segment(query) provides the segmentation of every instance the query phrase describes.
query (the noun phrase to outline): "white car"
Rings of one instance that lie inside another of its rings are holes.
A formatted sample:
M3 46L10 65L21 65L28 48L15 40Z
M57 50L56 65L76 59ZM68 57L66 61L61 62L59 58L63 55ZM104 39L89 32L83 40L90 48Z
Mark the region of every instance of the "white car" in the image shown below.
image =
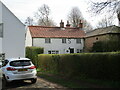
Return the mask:
M37 74L36 68L33 64L30 59L26 58L11 58L13 59L8 59L4 60L2 64L3 64L2 67L2 72L5 85L6 85L6 83L16 80L31 80L31 83L35 83L37 79L36 73Z
M0 78L2 78L2 72L1 68L2 66L2 62L0 60Z

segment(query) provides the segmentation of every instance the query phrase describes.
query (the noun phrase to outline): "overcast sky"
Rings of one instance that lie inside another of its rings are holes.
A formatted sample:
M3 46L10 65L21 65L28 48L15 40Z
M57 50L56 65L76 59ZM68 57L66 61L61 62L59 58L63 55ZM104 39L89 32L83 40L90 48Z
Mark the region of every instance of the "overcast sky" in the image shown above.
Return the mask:
M78 7L82 13L84 18L94 26L96 23L100 18L96 18L89 13L87 12L89 2L88 4L88 1L90 0L0 0L18 17L24 24L26 18L30 16L30 17L34 17L35 12L37 11L40 6L41 8L41 5L46 4L50 7L51 11L51 17L57 24L57 25L59 24L61 19L66 23L67 19L67 16L70 11L72 7Z

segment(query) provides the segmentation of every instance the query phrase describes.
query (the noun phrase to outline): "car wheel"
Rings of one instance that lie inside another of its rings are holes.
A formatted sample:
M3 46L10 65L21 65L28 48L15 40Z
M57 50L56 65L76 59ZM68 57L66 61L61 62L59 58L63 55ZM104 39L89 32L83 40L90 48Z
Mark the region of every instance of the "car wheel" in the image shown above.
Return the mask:
M38 78L35 78L31 79L31 81L32 85L34 83L36 83L37 79Z

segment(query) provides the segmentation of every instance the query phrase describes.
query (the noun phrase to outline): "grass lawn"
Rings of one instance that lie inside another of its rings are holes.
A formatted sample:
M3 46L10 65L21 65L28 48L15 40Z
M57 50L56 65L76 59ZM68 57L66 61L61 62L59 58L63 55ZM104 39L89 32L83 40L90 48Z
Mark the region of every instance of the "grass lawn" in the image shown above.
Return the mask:
M117 81L115 82L111 81L107 81L92 79L79 79L81 78L76 79L68 78L70 79L65 79L65 78L61 76L55 75L44 73L38 72L38 77L42 78L51 82L61 85L65 87L72 88L119 88L120 86L120 80L119 82Z

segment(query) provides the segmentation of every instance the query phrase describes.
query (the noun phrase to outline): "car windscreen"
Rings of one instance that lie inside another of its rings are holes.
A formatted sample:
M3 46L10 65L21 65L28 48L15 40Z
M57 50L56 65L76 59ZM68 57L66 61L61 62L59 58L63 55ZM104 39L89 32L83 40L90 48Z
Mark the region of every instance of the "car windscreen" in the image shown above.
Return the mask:
M29 60L19 60L15 61L11 61L10 63L10 66L18 67L23 66L27 66L31 65L31 61Z

